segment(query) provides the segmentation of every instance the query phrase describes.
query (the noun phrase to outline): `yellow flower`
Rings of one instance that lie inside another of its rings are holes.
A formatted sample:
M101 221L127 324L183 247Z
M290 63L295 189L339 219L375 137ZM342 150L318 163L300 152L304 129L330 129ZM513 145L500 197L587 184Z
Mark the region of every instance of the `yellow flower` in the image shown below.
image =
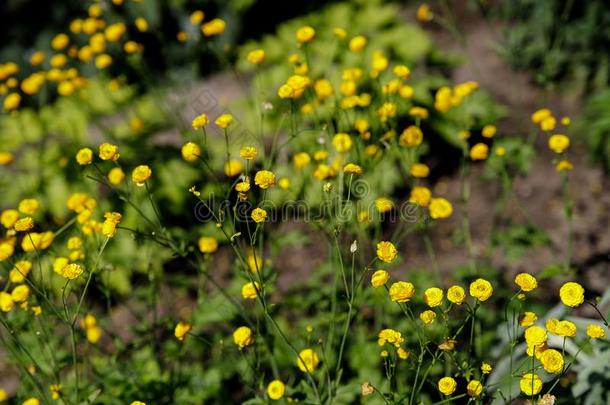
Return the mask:
M359 175L363 173L363 170L361 166L351 163L346 164L343 169L344 173L350 174L354 174Z
M411 166L410 170L410 174L415 177L418 178L424 178L428 176L430 171L427 165L420 163L415 163Z
M259 223L264 222L267 218L267 213L264 209L260 208L256 208L252 211L251 215L252 219L257 223Z
M563 116L560 121L563 126L569 126L571 124L571 120L569 116Z
M498 146L495 150L495 154L500 157L505 156L506 152L506 149L503 147L502 146Z
M22 260L15 263L9 274L9 278L11 282L17 284L23 282L32 269L32 263L26 260Z
M521 327L528 327L533 326L537 319L538 319L536 314L534 312L526 311L519 318L519 323Z
M302 152L295 154L293 158L293 162L295 166L296 169L301 169L306 166L310 163L311 159L309 154L305 152Z
M354 37L349 41L349 49L353 52L359 52L363 50L367 43L367 38L361 35L359 35Z
M17 210L13 209L8 209L1 212L0 217L0 222L4 227L8 229L12 228L19 218L19 214Z
M203 21L205 16L204 12L200 10L197 10L192 13L191 14L189 18L191 23L191 24L195 25L199 24Z
M387 241L382 241L377 244L377 257L384 262L389 263L395 260L397 254L397 250L395 246L391 242Z
M264 61L265 55L265 51L262 49L251 50L247 55L247 60L251 63L256 65L260 64Z
M525 337L526 343L530 346L541 346L546 343L547 339L547 334L546 330L541 327L535 325L528 327L525 331Z
M452 215L453 209L451 203L447 200L443 198L431 198L428 208L429 209L430 217L434 219L442 219L447 218Z
M487 159L489 153L489 149L487 145L483 143L476 143L470 150L470 158L473 160L483 160Z
M230 177L234 177L238 175L243 171L243 167L242 163L238 160L234 159L232 159L224 163L224 171L226 175Z
M557 319L550 318L552 319L547 320L546 327L550 332L559 336L572 337L576 335L577 330L576 325L572 322L565 320L558 321Z
M470 295L480 301L485 301L490 298L493 292L493 288L490 282L484 279L480 278L471 283L469 291Z
M205 114L200 114L199 116L195 117L192 121L192 126L194 130L200 129L204 127L209 123L209 119L207 115Z
M24 232L28 231L32 229L34 225L34 220L30 217L24 217L15 222L14 227L15 231L20 232Z
M77 161L79 165L87 165L91 163L92 161L93 155L93 151L89 148L82 148L77 152L76 157L76 161Z
M120 223L122 216L120 213L114 212L108 212L104 214L105 220L102 225L102 234L108 237L113 237L116 233L116 226Z
M563 371L564 361L562 354L558 351L553 349L546 349L542 354L539 359L545 371L554 374Z
M429 114L427 109L422 107L414 106L409 109L409 115L410 115L417 118L426 119L428 118Z
M600 326L595 324L589 324L587 327L586 331L587 335L588 336L592 339L600 339L605 337L605 333L604 329Z
M22 302L26 301L28 299L30 292L30 288L26 285L24 284L16 286L12 291L11 294L12 299L15 303Z
M258 152L256 148L251 146L245 146L247 147L242 147L240 150L240 156L245 159L248 160L253 160L258 154Z
M201 236L198 241L198 245L200 252L205 253L213 253L217 251L218 247L218 241L213 237Z
M151 169L146 165L139 165L133 170L132 175L132 179L136 184L138 186L143 186L146 181L151 177L152 173Z
M395 75L400 78L405 80L409 77L411 72L409 68L407 66L403 65L398 65L394 67L393 71L394 75Z
M148 24L147 20L142 17L137 17L134 22L137 29L141 32L146 32L148 29Z
M233 339L235 344L241 349L253 343L253 332L249 327L245 326L241 326L236 329L233 333Z
M377 111L378 117L379 115L381 122L385 122L390 118L394 117L397 113L397 109L396 104L390 102L386 102L381 105Z
M189 162L192 162L198 159L201 155L201 148L196 144L192 142L187 142L182 146L181 150L181 154L183 159Z
M380 197L375 200L375 207L380 213L384 213L389 211L393 208L394 204L390 199L384 197Z
M123 171L120 167L113 167L109 172L107 176L109 182L113 185L119 185L123 182L125 177L125 173Z
M583 287L579 284L575 282L566 282L560 289L560 298L564 305L572 307L576 307L580 305L584 302L584 291Z
M95 344L101 339L102 335L102 329L97 326L93 326L86 329L86 335L87 339L90 343Z
M471 380L467 385L467 392L469 396L474 397L479 397L483 390L483 386L481 382L477 380Z
M301 351L297 359L297 364L299 369L304 372L310 372L314 371L317 367L319 363L319 359L317 353L312 349L308 348Z
M404 338L403 338L401 333L395 330L391 329L384 329L379 332L378 337L378 345L381 346L385 345L387 343L391 344L397 348L404 342Z
M318 98L323 100L333 95L334 91L333 87L330 81L326 79L319 79L314 82L314 90Z
M371 282L372 286L376 288L385 285L389 279L389 273L386 271L381 269L376 271L375 272L371 277Z
M201 28L202 33L207 37L209 37L221 34L225 31L226 24L224 20L216 18L207 23L203 24Z
M333 33L338 39L342 39L346 37L347 35L347 33L345 29L338 27L337 27L333 29Z
M424 291L424 302L430 307L435 307L441 305L444 294L442 289L435 287L432 288L429 288Z
M62 50L66 48L69 43L69 38L66 34L62 33L60 33L55 36L51 41L51 47L55 50Z
M254 273L258 272L263 266L264 264L263 258L255 251L256 252L249 251L247 257L247 262L249 270Z
M0 291L0 310L3 312L9 312L13 309L14 305L14 302L12 298L11 294L8 293L3 291Z
M60 271L60 275L65 278L72 280L80 276L83 272L83 268L80 265L72 263L63 267Z
M395 302L408 302L415 294L415 289L412 283L401 281L392 284L390 288L389 293L391 300Z
M108 160L117 161L120 156L118 150L118 146L108 143L102 143L99 147L99 157L103 160Z
M573 164L569 161L566 159L562 159L556 164L555 168L557 172L568 171L572 170L573 168Z
M231 123L232 123L234 119L232 115L227 113L221 115L215 120L215 124L220 128L224 129L228 128Z
M570 138L563 134L554 134L549 138L548 143L549 148L556 153L560 154L564 152L570 145Z
M265 170L261 170L256 173L254 181L256 185L257 185L262 189L267 189L275 185L276 178L274 173L270 171Z
M455 285L450 287L447 291L447 299L451 302L455 304L460 305L464 302L465 298L465 290L460 286Z
M21 97L20 94L16 93L9 93L4 100L3 106L5 110L10 111L17 109L19 106L21 101Z
M409 199L409 202L426 208L429 204L431 199L431 191L426 187L419 186L415 186L411 191Z
M487 125L482 128L482 136L488 138L492 138L496 134L497 130L495 125Z
M418 21L423 22L428 22L432 20L434 15L430 9L429 5L425 3L419 5L416 12L416 17Z
M95 60L95 64L96 68L100 69L104 69L109 66L112 62L112 57L106 54L102 54L97 56Z
M401 146L412 147L417 146L421 144L423 140L423 134L420 128L416 126L412 125L405 129L402 133L399 138L399 143Z
M22 402L22 405L40 405L40 401L36 398L29 398Z
M444 377L439 380L438 384L438 388L441 393L445 395L450 395L456 390L457 384L457 383L453 378L449 377Z
M29 235L22 240L21 248L26 252L32 252L38 250L44 250L50 246L54 239L54 234L50 231L46 231L48 232L38 233L32 232L28 234Z
M12 163L14 159L14 157L12 153L4 151L0 151L0 165L5 166L6 166Z
M544 108L536 111L531 115L531 121L535 124L539 124L545 119L551 116L551 112L548 108Z
M520 388L522 392L526 395L530 396L537 395L541 391L542 387L542 382L538 375L530 373L525 373L520 380Z
M40 204L38 200L31 198L27 198L29 199L24 199L19 202L18 209L21 212L28 215L32 215L36 213L39 209L40 208Z
M433 323L436 317L436 313L434 311L430 310L426 310L419 314L420 318L424 324L429 324Z
M260 286L258 282L251 282L244 284L241 289L241 292L242 298L247 299L253 299L257 298L257 289L260 293Z
M351 149L353 143L352 142L351 138L348 134L344 133L338 133L333 137L332 142L333 146L337 152L343 153Z
M302 27L301 27L297 30L295 35L298 42L302 44L310 42L315 36L315 31L313 27L309 26L304 26Z
M481 370L483 374L487 374L491 373L492 370L492 366L489 364L485 362L483 362L481 366Z
M237 191L241 193L247 193L250 189L251 187L249 182L248 181L244 181L236 184L235 188L236 190Z
M267 389L267 393L270 399L274 400L278 400L282 398L285 392L285 386L283 382L279 380L274 380L268 385Z
M554 117L550 116L542 120L540 124L540 128L544 131L551 131L555 128L556 124L556 120Z
M515 278L515 283L519 286L522 291L527 292L531 291L537 288L538 285L535 277L527 273L519 273Z

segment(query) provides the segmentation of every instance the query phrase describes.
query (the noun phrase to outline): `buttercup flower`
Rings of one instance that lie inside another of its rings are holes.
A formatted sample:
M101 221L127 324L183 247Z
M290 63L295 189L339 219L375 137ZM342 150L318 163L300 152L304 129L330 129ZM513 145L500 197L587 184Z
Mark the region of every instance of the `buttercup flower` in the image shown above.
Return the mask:
M201 129L206 126L209 122L209 117L205 114L200 114L200 115L194 118L192 122L192 125L193 129L198 130L196 129Z
M361 35L359 35L354 37L349 41L349 49L353 52L359 52L363 50L367 43L367 38Z
M434 16L434 15L430 9L429 5L425 3L418 5L418 7L416 13L416 19L421 22L428 22L432 20Z
M209 37L221 34L225 31L226 24L224 20L216 18L202 25L201 30L205 37Z
M419 186L415 186L411 191L409 199L409 202L426 208L429 204L431 199L431 190L426 187Z
M298 42L302 44L310 42L315 36L315 31L313 27L309 26L304 26L299 28L296 32L296 38Z
M102 234L108 237L113 237L116 233L116 226L120 223L122 216L120 213L114 212L108 212L104 214L105 220L102 225Z
M198 159L201 155L201 148L196 144L192 142L187 142L182 146L181 150L181 154L183 159L189 162L192 162Z
M605 337L605 333L604 329L600 326L595 324L592 324L588 325L586 330L587 336L588 336L592 339L601 339Z
M93 158L93 151L89 148L83 148L78 151L76 155L76 160L79 165L87 165L91 163Z
M189 333L193 326L189 323L184 321L181 321L176 324L174 331L174 334L177 339L181 341L185 339L183 338Z
M217 251L218 247L218 242L215 237L201 236L198 241L198 245L200 252L205 253L213 253Z
M252 211L251 215L252 219L257 223L259 223L264 222L267 218L267 213L264 209L260 208L256 208Z
M346 164L343 169L344 173L349 174L354 174L359 175L363 173L363 170L361 166L351 163Z
M136 184L138 186L143 186L146 181L151 177L152 173L151 169L146 165L139 165L133 170L132 175L132 179Z
M418 178L424 178L428 176L430 171L427 165L419 163L416 163L411 166L410 170L410 174L415 177Z
M430 324L434 321L436 317L436 313L434 311L430 310L426 310L419 314L420 318L424 324Z
M253 343L253 332L249 327L245 326L241 326L236 329L233 333L233 339L235 344L241 349Z
M119 167L113 167L108 173L107 177L109 182L113 185L119 185L123 182L125 178L125 174L121 168Z
M257 298L257 289L260 293L260 284L257 282L251 283L253 282L249 282L249 283L244 284L241 289L241 292L242 298L247 299L253 299Z
M247 55L247 60L251 63L252 63L256 65L260 64L264 61L265 55L265 51L262 49L251 50Z
M303 372L310 372L314 371L317 367L319 363L319 359L317 353L312 349L308 348L303 350L302 350L297 358L297 364L299 369Z
M455 304L460 305L464 302L465 298L465 290L460 286L455 285L450 287L447 291L447 299L451 302Z
M412 283L401 281L392 284L390 288L389 293L391 300L395 302L408 302L415 294L415 289Z
M554 374L563 371L564 361L562 354L558 351L553 349L546 349L540 357L540 361L543 366L544 370L548 372Z
M525 339L528 345L533 346L542 346L547 340L547 334L546 330L536 325L530 327L525 330Z
M487 125L482 128L482 136L488 138L492 138L496 134L497 130L496 126L494 125Z
M560 298L564 305L571 307L576 307L580 305L584 302L584 291L583 287L579 284L575 282L566 282L560 289Z
M493 288L490 282L484 279L480 278L470 284L470 295L475 298L476 298L480 301L486 301L491 296L493 292Z
M434 219L442 219L447 218L452 215L453 209L451 203L447 200L443 198L432 198L428 206L430 217Z
M556 153L560 154L564 152L569 147L570 143L570 139L566 135L560 134L554 134L549 138L548 143L549 148Z
M467 385L467 392L469 396L474 397L479 397L483 390L483 386L481 382L477 380L471 380Z
M444 377L439 380L438 384L438 388L441 393L445 395L450 395L454 392L455 392L457 385L457 383L453 378L449 377Z
M83 272L83 268L80 265L72 263L63 267L60 271L60 275L67 279L72 280L80 276Z
M470 150L470 158L473 160L483 160L487 159L489 153L489 149L487 145L483 143L476 143Z
M344 133L338 133L333 137L332 142L332 144L336 151L342 153L348 151L352 146L352 142L351 138L348 134Z
M541 391L542 387L542 382L538 375L530 373L525 373L522 377L519 384L522 392L526 395L530 396L537 395Z
M377 270L371 277L371 282L372 286L376 288L382 286L386 284L389 278L389 274L387 271L383 270Z
M492 369L492 367L490 364L483 362L481 366L481 370L483 374L487 374L491 373Z
M254 181L256 185L257 185L262 189L267 189L275 185L276 178L274 173L270 171L265 170L261 170L256 173Z
M231 159L224 164L224 171L226 175L230 177L234 177L238 175L243 171L243 167L242 163L238 160L235 159Z
M253 160L258 154L258 150L254 147L249 146L245 147L240 148L240 156L245 159L248 160Z
M382 241L377 244L377 256L382 262L390 263L396 259L397 253L396 247L390 242L386 241Z
M25 217L20 219L14 223L14 227L15 231L20 232L25 232L31 230L34 226L34 220L30 217Z
M399 138L399 145L407 147L412 147L417 146L421 144L423 140L423 133L419 127L412 125L405 129L402 133Z
M531 291L537 288L537 281L535 277L527 273L519 273L515 278L515 283L519 286L522 291L527 292Z
M534 324L538 318L536 314L532 312L526 311L519 317L519 325L522 327L528 327L534 325Z
M215 120L215 124L220 128L223 129L227 129L231 124L234 120L233 116L230 114L226 113L221 115Z
M282 398L285 392L285 386L283 382L279 380L274 380L268 385L267 389L267 393L270 399L274 400L278 400Z
M435 307L441 305L444 294L442 289L435 287L432 288L429 288L424 291L424 302L430 307Z
M391 344L397 348L399 348L402 343L404 343L404 339L401 333L395 330L391 329L384 329L379 332L378 336L378 340L377 342L379 346L383 346L387 343Z

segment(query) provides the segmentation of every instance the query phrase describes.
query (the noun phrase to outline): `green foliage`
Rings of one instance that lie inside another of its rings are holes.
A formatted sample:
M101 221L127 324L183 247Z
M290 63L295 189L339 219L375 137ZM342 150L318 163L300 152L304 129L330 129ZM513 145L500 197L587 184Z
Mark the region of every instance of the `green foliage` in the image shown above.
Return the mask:
M580 116L575 125L575 130L580 140L587 146L590 158L593 162L601 165L606 172L610 172L610 90L603 90L592 95L587 101Z

